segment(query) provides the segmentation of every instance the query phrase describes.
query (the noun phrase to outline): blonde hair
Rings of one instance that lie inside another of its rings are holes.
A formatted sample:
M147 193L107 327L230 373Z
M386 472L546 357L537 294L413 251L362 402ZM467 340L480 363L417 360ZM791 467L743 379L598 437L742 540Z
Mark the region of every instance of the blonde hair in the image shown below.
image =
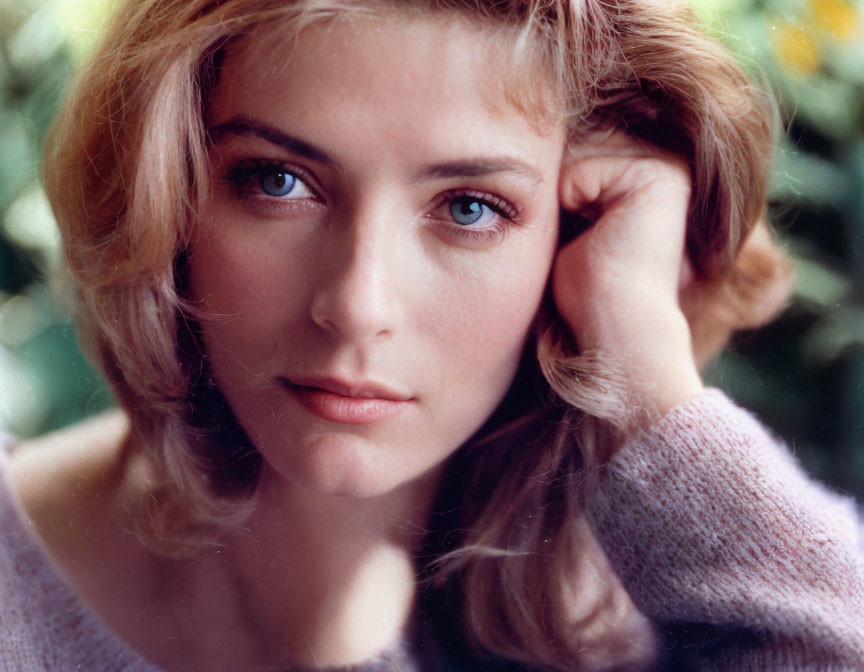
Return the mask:
M182 295L183 257L196 207L208 193L208 143L201 113L218 74L218 57L227 44L274 25L290 37L312 22L379 11L449 12L503 31L514 43L514 78L507 95L524 113L566 122L572 140L610 124L688 158L693 180L686 245L704 290L698 307L688 311L696 355L703 363L721 347L734 329L757 326L771 317L786 298L789 266L764 231L765 193L775 130L775 112L769 97L751 85L724 49L698 31L687 9L666 0L412 0L130 0L119 8L90 64L81 74L46 143L45 184L62 231L69 273L77 287L82 339L104 372L165 482L154 490L141 532L168 545L194 547L216 538L219 529L243 519L253 500L259 459L253 448L242 459L220 446L219 433L235 431L234 442L246 441L238 428L212 429L207 411L223 403L209 381L191 324L202 318ZM459 520L435 519L447 539L426 569L435 580L457 591L466 632L481 650L526 664L554 669L643 669L653 657L653 631L617 581L584 516L584 501L597 467L606 459L622 402L613 367L588 353L575 353L548 305L513 391L477 441L455 454L441 498L455 501Z

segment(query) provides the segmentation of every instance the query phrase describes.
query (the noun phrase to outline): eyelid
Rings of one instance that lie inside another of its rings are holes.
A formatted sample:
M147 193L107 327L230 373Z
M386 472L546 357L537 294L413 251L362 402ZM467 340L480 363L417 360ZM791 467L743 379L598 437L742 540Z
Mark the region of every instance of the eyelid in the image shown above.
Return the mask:
M491 243L500 242L507 234L510 229L521 224L521 210L508 201L490 193L469 189L451 189L439 194L430 212L427 217L436 221L437 225L448 235L466 241L470 244L478 244L487 245ZM493 213L493 221L480 226L462 225L454 221L450 213L444 216L437 214L441 208L450 206L459 197L475 199L480 202Z
M312 201L319 206L324 203L323 192L310 172L301 167L283 160L255 158L238 160L231 163L222 175L222 180L227 183L237 197L254 207L277 213ZM468 188L448 189L439 194L429 216L440 221L452 234L477 240L501 238L510 227L521 223L522 210L509 201L495 194ZM473 198L482 203L495 214L495 222L478 227L461 225L444 217L433 217L435 211L461 197ZM269 171L290 173L307 187L315 199L306 197L292 198L269 195L258 187L251 186L256 178Z
M512 222L517 223L520 219L522 213L520 209L505 199L491 193L487 192L470 189L452 189L444 192L440 195L436 208L446 203L451 202L457 198L462 197L470 197L482 202L499 215Z
M254 159L241 159L232 163L224 173L223 178L231 187L239 191L246 190L251 180L268 172L282 172L291 174L299 181L303 183L319 201L323 200L321 195L322 191L312 173L299 166L281 160L256 158ZM261 201L287 202L297 200L304 200L301 198L282 198L262 192L255 192Z

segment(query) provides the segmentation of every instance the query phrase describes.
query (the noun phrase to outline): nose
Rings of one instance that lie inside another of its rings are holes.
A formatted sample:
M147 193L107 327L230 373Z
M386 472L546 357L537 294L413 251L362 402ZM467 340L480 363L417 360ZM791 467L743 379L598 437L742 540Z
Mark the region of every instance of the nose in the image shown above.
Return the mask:
M310 310L312 321L323 330L346 341L357 344L363 344L392 337L401 322L402 305L398 297L400 283L399 256L393 236L388 234L383 215L376 218L369 216L358 216L346 224L332 224L322 238L324 246L316 285L313 292Z

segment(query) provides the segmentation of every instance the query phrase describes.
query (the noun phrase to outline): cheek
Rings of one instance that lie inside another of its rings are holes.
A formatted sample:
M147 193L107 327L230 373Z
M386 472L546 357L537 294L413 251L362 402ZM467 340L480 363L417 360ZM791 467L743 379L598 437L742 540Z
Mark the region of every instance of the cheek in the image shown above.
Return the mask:
M296 246L285 245L274 236L261 239L242 235L210 234L204 233L190 246L188 273L188 291L202 311L213 318L211 323L212 331L223 335L233 334L233 338L257 341L269 331L277 332L281 320L296 318L302 307L302 299L308 293L303 281L305 257Z
M188 281L190 295L201 313L202 344L206 353L210 373L219 385L250 437L256 436L263 420L249 410L270 408L274 372L284 372L283 361L291 332L308 312L304 309L305 292L297 286L301 283L292 271L298 268L279 246L259 244L239 236L213 235L200 238L190 249Z
M554 254L555 238L554 231L546 231L527 240L505 241L497 258L479 266L475 271L455 281L451 278L445 291L439 293L427 320L429 333L434 335L439 347L438 359L466 389L480 395L501 396L510 385L546 287Z

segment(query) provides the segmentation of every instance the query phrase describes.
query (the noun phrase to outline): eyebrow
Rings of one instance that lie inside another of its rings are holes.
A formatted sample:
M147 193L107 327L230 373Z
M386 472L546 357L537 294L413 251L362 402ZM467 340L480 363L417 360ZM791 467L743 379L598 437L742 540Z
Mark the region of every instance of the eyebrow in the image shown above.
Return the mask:
M228 121L209 128L208 133L212 141L216 141L226 135L245 137L252 136L314 161L338 166L338 162L322 149L312 144L290 135L279 129L262 122L239 114ZM532 165L511 157L501 156L443 162L423 167L417 174L417 179L442 179L458 177L480 177L504 173L508 173L523 177L537 185L545 181L540 171Z
M418 175L419 179L437 179L459 177L479 177L504 173L509 173L524 177L537 185L541 184L544 180L539 170L527 163L510 157L490 157L457 161L431 165L422 169Z
M245 137L251 136L260 138L274 145L314 161L336 165L336 161L323 150L309 143L292 136L272 126L245 116L239 115L228 121L209 128L207 133L214 142L226 135Z

